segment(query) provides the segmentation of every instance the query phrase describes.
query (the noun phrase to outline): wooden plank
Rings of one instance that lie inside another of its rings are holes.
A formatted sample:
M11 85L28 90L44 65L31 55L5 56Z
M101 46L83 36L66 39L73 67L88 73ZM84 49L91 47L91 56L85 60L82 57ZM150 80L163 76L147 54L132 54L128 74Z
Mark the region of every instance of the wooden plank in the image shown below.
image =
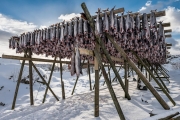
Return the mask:
M171 26L170 22L166 23L162 23L162 26L165 27L170 27ZM156 26L159 27L159 24Z
M166 43L166 46L172 46L172 44L168 43Z
M155 15L157 17L161 17L166 15L165 11L158 11L160 12L156 12ZM134 16L135 19L135 15L140 13L138 12L134 13L130 13L131 16ZM148 12L147 17L150 18L150 13L149 14ZM142 19L142 16L144 15L140 15L140 19ZM128 15L123 15L123 17L126 17ZM119 19L121 16L118 16Z
M113 38L113 37L108 34L106 34L106 35L116 49L116 51L117 49L119 53L120 52L123 57L133 69L138 75L147 87L155 97L162 106L164 109L169 110L170 108L167 104L158 93L152 86L148 81L146 78L140 71L132 60L130 59L129 58L121 47L116 44L116 43Z
M120 8L116 9L113 11L115 15L116 14L119 13L124 12L124 8ZM101 12L100 17L104 17L104 13L102 13ZM91 17L93 18L94 19L95 19L97 15L95 15ZM110 13L110 11L106 12L107 14L108 16Z
M171 47L166 47L166 49L171 49Z
M172 29L168 29L163 31L165 32L163 33L167 33L172 32Z
M94 50L88 50L83 48L79 48L80 54L87 55L94 56L93 51Z
M171 38L172 37L171 34L165 34L166 39L167 38Z

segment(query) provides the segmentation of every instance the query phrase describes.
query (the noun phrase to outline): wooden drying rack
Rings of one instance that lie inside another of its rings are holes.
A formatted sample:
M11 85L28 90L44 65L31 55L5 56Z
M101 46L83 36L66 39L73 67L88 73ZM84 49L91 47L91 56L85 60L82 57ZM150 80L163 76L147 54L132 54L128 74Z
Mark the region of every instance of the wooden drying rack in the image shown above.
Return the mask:
M133 69L151 92L159 102L162 106L166 110L170 109L166 102L165 102L157 92L151 85L148 81L147 79L137 67L134 62L130 59L128 57L122 48L118 46L111 36L110 35L106 33L106 35L116 49L116 50L122 54L123 58L123 59L118 58L110 56L107 52L108 51L104 48L103 44L100 39L99 36L95 35L96 46L94 51L85 49L83 48L79 48L80 52L80 54L94 56L94 64L92 63L90 64L94 65L95 71L95 96L94 100L95 104L94 111L94 116L97 117L99 116L99 69L100 67L108 88L112 98L117 110L120 119L125 119L124 115L120 107L120 106L113 89L109 81L109 79L102 63L102 59L100 58L107 59L114 73L122 88L125 93L125 96L129 101L131 98L128 92L127 68L127 63ZM32 53L30 49L27 51L25 51L24 57L19 56L7 55L2 54L2 58L10 59L23 60L21 66L19 75L17 83L14 97L13 102L12 109L16 108L15 107L16 100L20 83L25 62L27 60L29 61L30 91L30 101L32 106L34 103L33 98L32 71L32 67L35 67L34 68L40 77L46 85L47 86L43 102L44 104L48 88L58 102L59 100L58 98L52 90L49 85L50 83L55 63L60 63L60 72L61 80L62 94L62 98L65 99L65 96L64 83L62 79L62 63L69 64L70 64L70 61L66 61L56 60L56 58L61 56L56 56L54 60L36 58L32 58ZM44 62L52 62L53 64L48 83L44 79L34 64L33 61ZM146 64L136 55L136 56L138 60L145 68L156 82L166 95L175 106L175 103L164 88L166 86L162 86ZM116 61L121 62L124 64L125 74L125 86L121 78L112 61ZM84 2L83 4L82 2L81 6L89 21L93 31L94 29L94 22L91 20L96 18L96 15L91 17L91 16ZM156 12L156 17L166 16L165 15L165 11L159 11L161 12ZM115 10L114 11L115 14L119 13L124 12L124 8L120 8ZM169 27L171 23L163 23L163 27ZM173 31L170 29L166 29L168 30L164 30L164 33L168 33ZM103 51L104 55L99 54L100 46ZM171 37L171 33L164 36L167 37ZM167 47L172 46L172 44L166 44ZM89 66L89 63L82 63L84 64ZM138 14L136 13L131 13L131 15ZM100 16L104 16L103 12ZM150 13L146 15L149 17ZM148 66L151 66L150 62ZM109 12L106 13L109 14Z

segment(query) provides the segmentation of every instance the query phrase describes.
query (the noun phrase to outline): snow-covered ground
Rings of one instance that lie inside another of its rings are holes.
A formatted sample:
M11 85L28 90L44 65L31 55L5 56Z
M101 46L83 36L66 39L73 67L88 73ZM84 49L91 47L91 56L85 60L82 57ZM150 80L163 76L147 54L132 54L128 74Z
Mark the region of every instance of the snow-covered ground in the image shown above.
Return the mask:
M17 81L20 68L19 61L12 60L0 59L0 89L2 85L5 87L0 90L0 102L5 103L5 106L0 106L0 120L8 120L12 119L17 120L37 120L41 119L64 120L115 120L120 119L118 115L111 97L107 88L106 83L103 87L104 80L101 76L100 83L100 96L99 101L100 113L99 117L94 117L94 91L90 91L89 84L89 78L87 74L86 69L83 70L83 75L81 75L79 79L73 96L71 93L75 82L76 76L71 76L68 70L63 70L63 79L65 86L65 90L66 98L64 101L61 96L61 91L60 72L56 70L53 74L50 86L55 93L58 97L60 101L56 101L51 92L48 92L45 103L42 104L43 97L45 92L46 86L40 83L35 82L33 86L34 92L34 106L30 106L29 89L29 84L20 83L20 86L17 98L15 109L11 110L12 103ZM169 64L163 66L169 70L170 79L170 83L164 79L164 81L168 88L170 92L171 97L175 100L176 104L175 107L163 93L162 91L158 91L158 92L168 104L172 110L164 110L155 98L149 91L145 91L137 90L137 82L133 81L133 76L129 77L129 93L131 97L131 101L124 98L124 93L120 85L116 81L112 83L115 92L123 112L127 120L154 120L168 115L180 110L180 83L179 78L180 74L180 70L176 70L172 63L180 62L179 56L176 58L171 58ZM47 81L49 77L50 72L43 66L43 70L38 64L38 68L42 75L44 75ZM28 66L25 66L23 73L23 78L27 79L28 73ZM33 72L33 76L34 80L40 79L36 72ZM92 83L92 87L94 84L94 73L91 73ZM124 75L124 71L122 70L119 72L122 77ZM151 118L149 113L158 114ZM153 86L157 86L153 79L151 83ZM111 78L115 78L112 70L111 72ZM136 74L134 77L137 78Z

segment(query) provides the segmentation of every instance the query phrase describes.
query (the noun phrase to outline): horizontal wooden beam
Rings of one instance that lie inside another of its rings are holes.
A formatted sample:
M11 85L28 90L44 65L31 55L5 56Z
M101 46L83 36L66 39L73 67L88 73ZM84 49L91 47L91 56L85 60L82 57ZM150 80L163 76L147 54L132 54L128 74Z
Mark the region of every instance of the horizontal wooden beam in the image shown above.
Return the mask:
M158 11L160 12L156 12L155 15L157 17L165 16L165 14L166 16L165 11ZM134 13L130 13L131 16L134 16L135 19L135 15L139 14L139 12L138 12ZM149 14L147 14L148 19L150 16L150 12ZM142 16L144 15L140 15L140 19L142 19ZM126 17L128 15L123 15L123 17ZM121 16L118 16L119 19Z
M88 50L83 48L79 48L80 54L87 55L94 56L94 51L92 50ZM124 62L124 60L122 60L122 59L111 56L111 59L114 61L120 62ZM103 58L107 58L104 56L103 54Z
M168 38L172 37L171 34L166 34L165 37Z
M171 49L171 47L166 47L167 49Z
M168 29L163 31L165 32L163 33L167 33L172 32L172 29Z
M120 9L116 9L113 11L115 15L116 14L119 13L124 12L124 8L118 8ZM104 12L100 14L100 17L104 17ZM92 18L94 19L98 16L96 15L92 16ZM110 13L110 11L106 12L107 14L108 16Z
M172 46L172 44L168 43L166 43L166 46Z
M170 27L171 26L170 22L168 23L162 23L162 26L165 27Z
M46 59L36 58L27 58L19 56L8 55L4 55L3 53L2 58L9 59L23 60L29 60L41 62L50 62L61 63L65 63L68 64L72 62L69 61L60 61L62 62L55 60Z
M87 55L94 56L94 54L92 50L85 49L83 48L79 48L80 54Z
M155 16L157 17L161 17L166 15L165 11L158 11L160 12L155 12ZM146 15L148 16L147 17L149 18L150 17L150 13ZM140 15L140 19L142 19L142 15Z

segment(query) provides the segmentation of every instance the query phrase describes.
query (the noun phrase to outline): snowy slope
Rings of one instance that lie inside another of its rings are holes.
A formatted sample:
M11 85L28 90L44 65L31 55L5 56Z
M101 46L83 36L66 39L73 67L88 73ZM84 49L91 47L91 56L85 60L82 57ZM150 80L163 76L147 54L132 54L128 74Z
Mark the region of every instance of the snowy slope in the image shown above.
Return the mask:
M46 119L69 120L86 120L84 119L93 120L115 120L119 119L118 115L115 108L114 104L105 83L104 87L103 84L104 80L101 76L100 83L100 116L96 118L94 116L94 91L89 91L89 78L84 68L83 72L83 76L82 74L79 79L73 96L71 94L73 87L75 82L76 76L70 76L70 72L67 70L63 72L63 79L65 86L66 99L62 101L61 92L61 84L59 76L60 76L60 72L56 71L53 73L52 80L50 85L52 89L58 97L60 101L57 101L49 91L46 98L46 102L42 105L42 101L46 87L46 86L39 83L35 82L33 87L34 89L34 97L35 105L30 107L29 89L29 85L21 83L16 103L16 107L15 110L11 110L11 107L18 74L21 65L17 62L2 62L1 63L2 59L0 59L0 81L1 79L0 86L5 86L0 92L0 102L7 104L4 106L0 106L0 120L7 120L12 119L16 120L18 119L25 120ZM180 102L180 82L179 80L180 70L173 70L171 63L168 64L163 66L170 70L169 74L171 77L170 79L171 83L164 81L170 91L172 98L176 101L177 105L176 104L175 108L165 95L160 91L158 91L163 98L168 104L172 109L168 111L164 110L158 102L154 97L149 91L140 91L136 89L137 83L132 80L133 79L132 75L129 79L129 93L132 100L128 100L124 98L124 93L120 85L116 81L112 83L117 97L124 114L127 120L136 120L151 119L153 120L158 118L158 116L153 117L149 118L149 113L159 114L160 118L167 115L170 111L174 113L173 109L179 110ZM38 67L42 75L46 75L48 80L49 75L50 71L46 71ZM28 66L26 66L22 77L27 77L28 73ZM94 73L91 73L92 83L92 87L94 84ZM38 75L34 73L34 79L38 78ZM151 82L152 86L157 86L155 82ZM179 59L173 58L174 62L178 62ZM123 70L121 70L119 75L123 76ZM111 77L114 77L113 71L111 71ZM9 79L11 75L16 76L10 79Z

